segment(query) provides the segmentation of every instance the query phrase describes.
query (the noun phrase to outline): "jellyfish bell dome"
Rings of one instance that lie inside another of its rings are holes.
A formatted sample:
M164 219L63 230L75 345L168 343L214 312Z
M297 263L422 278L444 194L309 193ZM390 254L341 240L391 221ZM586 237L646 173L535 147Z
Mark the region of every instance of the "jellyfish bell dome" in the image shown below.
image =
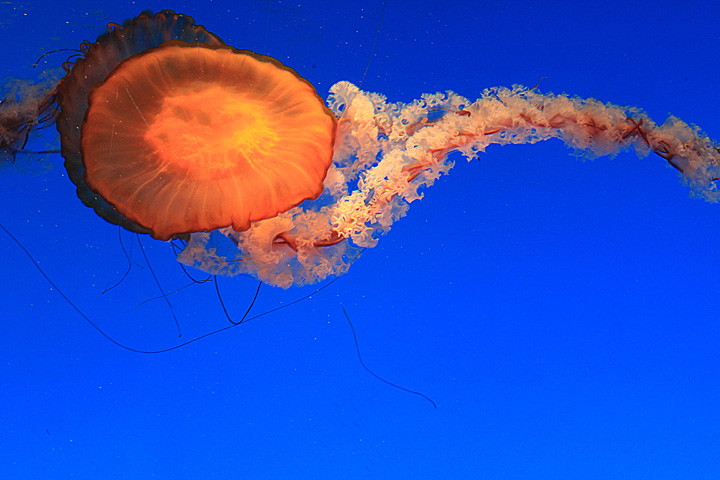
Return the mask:
M155 15L143 14L121 26L112 26L109 32L85 48L85 56L77 60L58 91L58 124L66 167L82 201L111 223L164 240L188 233L231 227L237 231L247 230L252 222L272 217L322 193L325 176L332 160L336 120L310 83L273 58L230 47L186 16L166 10Z

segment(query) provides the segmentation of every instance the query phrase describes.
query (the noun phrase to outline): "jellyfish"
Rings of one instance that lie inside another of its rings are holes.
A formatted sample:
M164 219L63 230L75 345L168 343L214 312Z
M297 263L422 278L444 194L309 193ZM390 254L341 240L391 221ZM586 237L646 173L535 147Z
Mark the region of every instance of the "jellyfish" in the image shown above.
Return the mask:
M81 200L107 221L163 241L175 239L183 244L177 261L212 274L230 276L246 274L278 287L312 284L344 274L365 249L373 247L440 176L448 174L455 162L449 154L457 151L469 160L477 159L489 145L522 144L558 138L583 159L633 150L641 157L655 154L675 170L696 196L717 203L720 156L719 145L675 116L657 125L640 109L563 95L543 94L535 87L488 88L474 102L453 92L428 94L411 103L391 103L381 94L366 92L344 80L332 86L325 106L310 83L272 58L232 48L187 16L166 10L153 15L148 11L120 26L115 24L93 44L83 44L81 57L66 66L67 74L56 86L22 101L25 108L12 110L13 102L0 103L0 149L7 157L24 146L30 129L44 122L56 121L65 165Z

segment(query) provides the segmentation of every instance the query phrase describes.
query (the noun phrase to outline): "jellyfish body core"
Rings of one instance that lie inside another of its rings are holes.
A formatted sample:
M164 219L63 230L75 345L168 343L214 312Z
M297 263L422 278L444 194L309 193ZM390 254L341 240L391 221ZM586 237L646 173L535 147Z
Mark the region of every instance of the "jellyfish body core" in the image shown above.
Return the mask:
M332 86L326 107L311 85L294 71L271 58L230 47L187 16L166 10L155 15L145 13L121 26L114 25L93 44L83 45L83 53L54 91L36 100L36 116L27 113L26 125L31 125L58 100L57 123L66 167L82 201L111 223L161 239L182 238L186 243L177 260L215 275L249 274L269 284L284 287L314 283L345 273L364 248L372 247L434 181L453 167L450 152L460 152L470 161L490 144L533 143L557 137L583 157L610 155L632 148L642 157L654 152L680 173L693 192L710 202L717 202L720 155L717 144L694 128L672 116L659 126L638 109L560 95L544 94L522 87L488 89L474 102L451 92L425 95L414 103L389 103L383 95L365 92L345 81ZM2 117L0 149L11 150L27 132L17 118Z
M126 59L104 82L91 89L88 110L82 126L81 142L87 185L127 218L149 229L155 238L166 240L187 232L204 231L230 226L238 232L250 228L250 222L272 217L322 193L325 174L332 158L335 120L308 83L272 59L222 46L205 46L173 41Z
M336 119L308 82L273 58L232 48L186 16L165 10L155 15L145 13L121 26L114 25L94 43L84 47L84 56L76 61L58 87L59 116L57 121L68 173L78 188L78 196L106 220L165 241L195 231L207 231L230 226L238 232L249 228L250 222L268 218L322 194L324 176L331 161Z

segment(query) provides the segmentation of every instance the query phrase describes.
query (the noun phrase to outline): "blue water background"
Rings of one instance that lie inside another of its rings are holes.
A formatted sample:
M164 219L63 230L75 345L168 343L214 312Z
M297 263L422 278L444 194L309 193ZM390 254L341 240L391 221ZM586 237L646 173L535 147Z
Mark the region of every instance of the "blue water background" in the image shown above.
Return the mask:
M133 354L108 342L69 306L8 237L0 233L0 479L137 479L142 478L311 479L482 479L720 479L720 271L720 206L691 198L674 171L657 155L639 160L632 152L582 163L558 140L530 146L491 147L478 161L463 161L431 189L374 249L368 250L342 278L312 298L175 351L154 355ZM612 1L596 2L388 1L363 89L383 93L392 101L412 101L424 93L451 90L474 99L490 86L534 85L543 74L539 89L641 107L659 123L671 112L720 140L720 4L714 2ZM62 2L5 2L0 6L1 76L37 79L42 69L62 64L69 52L51 54L34 70L31 65L44 52L93 40L112 22L121 22L145 9L171 8L190 15L231 45L275 56L311 81L323 97L335 81L361 82L383 7L382 2L196 1L175 3L71 0ZM181 340L166 303L155 298L159 293L132 235L121 236L134 261L130 274L119 286L102 295L128 268L115 228L80 203L57 154L37 165L0 173L0 221L27 247L45 271L81 310L117 341L139 349L163 349ZM227 324L212 284L196 285L170 296L185 340ZM188 284L167 244L144 238L142 243L166 292ZM257 282L242 277L220 280L224 300L234 315L243 315ZM312 287L286 289L262 288L254 313L284 305L313 291ZM362 369L341 304L353 320L366 365L385 378L431 397L438 406L378 381ZM55 134L30 144L32 149L58 148Z

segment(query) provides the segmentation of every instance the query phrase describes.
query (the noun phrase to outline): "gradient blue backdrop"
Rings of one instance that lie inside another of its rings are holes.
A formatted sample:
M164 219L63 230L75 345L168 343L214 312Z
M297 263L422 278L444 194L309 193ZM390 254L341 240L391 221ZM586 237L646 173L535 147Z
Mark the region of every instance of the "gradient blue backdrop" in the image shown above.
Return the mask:
M560 142L489 149L480 161L460 163L339 280L310 299L167 354L143 355L122 350L102 337L62 300L9 238L0 233L0 479L273 478L707 479L720 478L720 445L719 206L691 198L674 171L657 156L640 159L630 153L589 162L577 161ZM424 92L452 90L474 99L490 85L534 84L544 74L540 89L644 108L658 122L671 112L720 140L719 3L691 1L519 2L437 1L403 2L389 0L363 89L384 93L392 101L412 101ZM231 45L273 55L306 77L324 97L334 81L362 79L383 2L196 1L175 3L73 0L61 2L13 1L0 4L1 75L35 79L43 68L61 64L69 53L50 54L35 70L31 66L42 53L92 40L111 22L120 22L147 9L171 8L190 15ZM116 230L79 202L57 155L49 156L49 172L6 170L0 172L0 221L22 241L61 289L114 339L140 349L159 349L178 343L176 327L163 301L142 302L159 294L131 236L122 235L135 263L128 278L104 296L101 291L120 279L127 266ZM199 285L171 296L185 340L227 324L212 285ZM166 243L143 240L163 287L170 291L188 283ZM360 367L341 303L353 319L366 363L383 377L431 396L439 407L377 381ZM220 281L227 305L240 316L252 296L256 281L237 277ZM288 303L313 290L264 288L254 309L257 313ZM57 137L50 135L31 148L57 148Z

